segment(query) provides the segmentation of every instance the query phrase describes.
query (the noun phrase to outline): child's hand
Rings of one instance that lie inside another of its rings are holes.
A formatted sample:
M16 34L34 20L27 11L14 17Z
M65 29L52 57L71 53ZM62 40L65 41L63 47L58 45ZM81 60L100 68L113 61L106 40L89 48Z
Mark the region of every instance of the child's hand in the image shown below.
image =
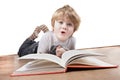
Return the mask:
M57 46L56 51L56 56L61 57L61 56L66 50L60 46Z

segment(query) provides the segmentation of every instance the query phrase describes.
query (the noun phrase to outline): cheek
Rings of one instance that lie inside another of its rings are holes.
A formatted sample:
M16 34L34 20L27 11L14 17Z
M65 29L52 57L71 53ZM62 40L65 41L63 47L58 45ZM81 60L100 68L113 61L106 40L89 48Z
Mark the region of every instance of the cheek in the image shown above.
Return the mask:
M53 30L55 34L58 34L59 30L59 27L56 25L55 24Z
M59 29L59 25L60 24L56 23L55 22L53 30L56 31Z
M71 36L74 32L74 28L70 28L69 31L69 33Z
M60 24L59 23L55 21L54 26L54 28L59 28Z

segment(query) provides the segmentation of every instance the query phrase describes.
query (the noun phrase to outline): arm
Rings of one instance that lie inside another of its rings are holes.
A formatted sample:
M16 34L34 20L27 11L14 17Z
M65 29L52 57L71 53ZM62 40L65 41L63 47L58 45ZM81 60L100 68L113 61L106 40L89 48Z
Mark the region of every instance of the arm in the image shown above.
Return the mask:
M49 42L50 44L49 39L48 33L45 33L41 38L39 41L37 52L38 53L42 53L40 52L44 53L48 53L49 51Z

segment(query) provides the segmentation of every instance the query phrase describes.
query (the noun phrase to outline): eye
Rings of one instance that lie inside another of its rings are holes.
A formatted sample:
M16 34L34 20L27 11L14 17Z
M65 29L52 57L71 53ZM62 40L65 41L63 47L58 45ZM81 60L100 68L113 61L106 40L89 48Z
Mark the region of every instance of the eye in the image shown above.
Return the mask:
M72 23L67 23L68 26L72 26Z
M59 21L60 24L63 24L63 21Z

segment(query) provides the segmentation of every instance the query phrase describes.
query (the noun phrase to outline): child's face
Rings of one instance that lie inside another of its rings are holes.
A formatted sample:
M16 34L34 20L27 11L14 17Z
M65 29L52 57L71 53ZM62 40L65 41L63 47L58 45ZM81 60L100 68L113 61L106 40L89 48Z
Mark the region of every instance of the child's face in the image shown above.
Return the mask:
M61 18L61 19L55 21L54 28L55 29L53 29L56 36L60 41L65 41L70 37L71 37L74 32L74 25L70 20L65 18Z

